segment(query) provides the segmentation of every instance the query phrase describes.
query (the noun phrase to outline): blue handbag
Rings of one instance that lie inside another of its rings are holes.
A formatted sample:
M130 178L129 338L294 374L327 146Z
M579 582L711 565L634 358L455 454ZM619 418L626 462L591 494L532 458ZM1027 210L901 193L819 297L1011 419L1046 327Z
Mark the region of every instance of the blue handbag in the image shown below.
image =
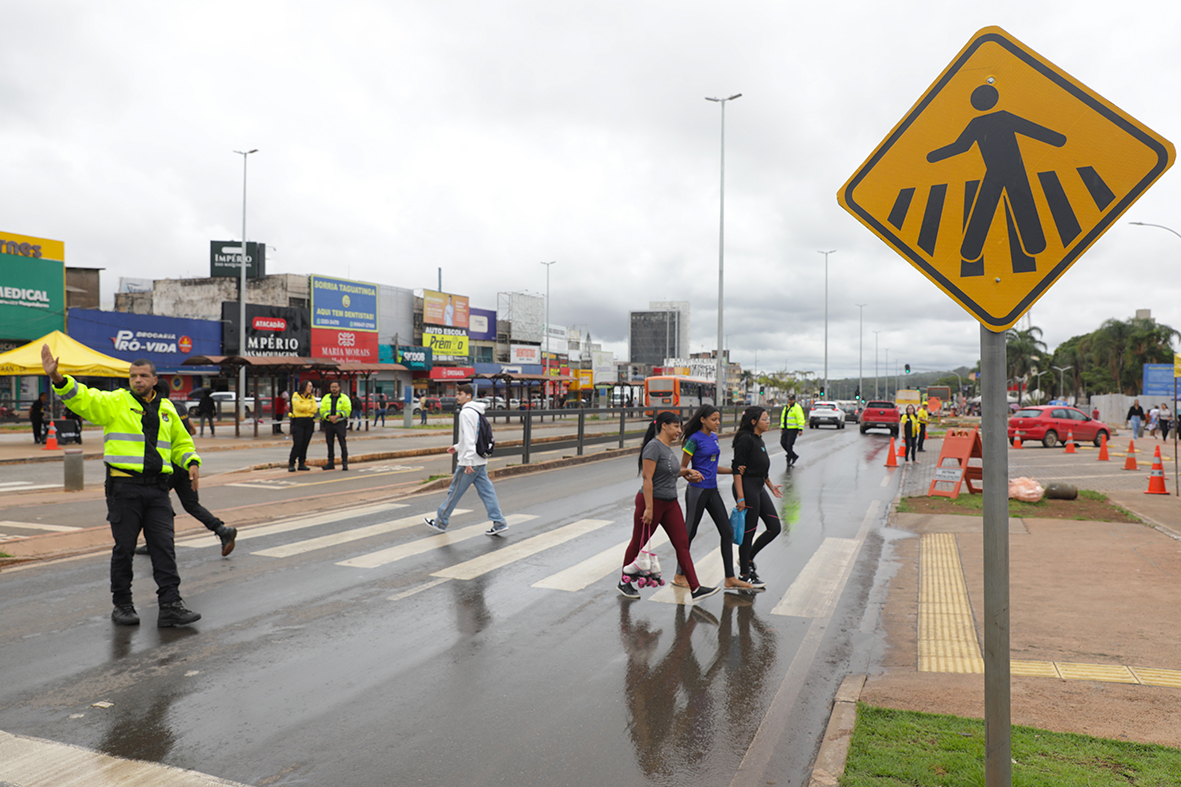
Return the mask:
M744 510L740 510L735 505L730 514L730 523L733 535L733 540L735 544L741 544L743 540L745 532L746 513Z

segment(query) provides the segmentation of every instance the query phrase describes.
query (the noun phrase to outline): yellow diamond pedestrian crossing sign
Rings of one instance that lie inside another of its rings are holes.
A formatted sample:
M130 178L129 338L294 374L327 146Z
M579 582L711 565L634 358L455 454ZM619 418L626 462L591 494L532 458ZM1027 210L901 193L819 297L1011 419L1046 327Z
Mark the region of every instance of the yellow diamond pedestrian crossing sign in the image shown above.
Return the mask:
M837 194L839 203L992 331L1011 327L1175 160L1173 145L998 28L980 30Z

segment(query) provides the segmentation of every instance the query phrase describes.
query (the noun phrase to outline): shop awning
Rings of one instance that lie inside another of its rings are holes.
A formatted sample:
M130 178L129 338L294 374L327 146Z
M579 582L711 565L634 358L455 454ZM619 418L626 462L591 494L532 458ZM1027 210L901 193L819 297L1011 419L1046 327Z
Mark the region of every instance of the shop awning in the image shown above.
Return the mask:
M59 373L75 376L104 377L128 377L130 366L129 362L103 354L84 345L59 331L54 331L36 340L0 355L0 375L44 375L41 359L42 346L48 344L55 358L59 358Z

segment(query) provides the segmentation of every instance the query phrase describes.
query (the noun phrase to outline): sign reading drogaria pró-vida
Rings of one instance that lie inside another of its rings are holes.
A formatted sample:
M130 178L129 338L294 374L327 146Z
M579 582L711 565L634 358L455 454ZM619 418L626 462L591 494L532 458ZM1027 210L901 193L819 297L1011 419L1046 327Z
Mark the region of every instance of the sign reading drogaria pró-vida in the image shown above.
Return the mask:
M977 33L837 194L839 203L994 333L1010 328L1175 160L1173 145L999 28L990 26Z

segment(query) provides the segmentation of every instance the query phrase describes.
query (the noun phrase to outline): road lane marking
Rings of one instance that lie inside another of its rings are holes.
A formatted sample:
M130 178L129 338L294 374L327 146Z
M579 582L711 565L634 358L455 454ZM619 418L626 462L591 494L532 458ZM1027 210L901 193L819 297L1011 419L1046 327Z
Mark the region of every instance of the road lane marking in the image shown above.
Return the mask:
M53 532L71 532L83 529L82 528L73 526L67 526L11 521L0 521L0 527L7 527L23 528Z
M445 577L463 580L470 580L496 569L558 545L613 523L609 520L584 519L565 526L509 545L471 560L460 563L432 574L436 577Z
M821 618L831 615L843 585L840 581L849 565L855 558L861 545L861 541L854 539L826 538L793 582L778 604L771 610L771 614L800 617Z
M429 516L432 512L425 512L398 519L278 546L253 552L250 554L278 558L289 557L358 540L399 531L423 524L425 516ZM467 513L457 509L456 513Z
M694 566L698 581L701 586L718 586L724 582L724 568L721 563L721 551L720 546L715 548L702 559L694 559ZM675 555L667 570L661 573L667 584L652 595L649 600L661 603L682 604L693 604L690 589L676 586L671 583L676 569Z
M15 735L0 731L0 761L3 765L0 775L3 784L23 785L52 784L56 787L87 787L97 784L150 784L174 787L249 787L243 784L192 771L144 761L124 759L72 745Z
M223 486L253 489L267 489L272 491L336 483L349 480L352 476L339 475L320 481L299 481L280 478L272 479L260 479L255 481L223 484ZM372 478L418 471L424 469L420 467L399 466L400 469L378 472L379 468L359 469L358 473L365 473L367 478Z
M449 578L437 578L419 584L407 590L391 596L387 597L387 601L397 601L424 591L437 586L446 582L451 581Z
M880 484L881 487L887 487L891 480L891 477L887 475L882 480Z
M285 520L256 528L240 529L236 538L238 542L256 538L278 534L339 521L408 507L408 504L394 503L381 503L351 508L346 508L321 514ZM176 542L176 546L193 547L202 547L207 545L208 537L204 533L200 536L187 538Z
M455 544L483 534L493 525L490 520L471 526L424 538L408 543L370 553L336 563L336 565L358 568L375 568L426 552ZM514 514L505 518L509 525L515 525L538 518L536 515Z
M622 575L623 555L630 542L629 538L573 566L534 583L532 587L539 587L573 592L582 590L590 585L611 575ZM651 537L649 548L653 549L668 542L667 534L661 529Z
M46 489L63 489L63 484L33 484L30 482L9 482L4 484L0 484L0 493L37 490Z

